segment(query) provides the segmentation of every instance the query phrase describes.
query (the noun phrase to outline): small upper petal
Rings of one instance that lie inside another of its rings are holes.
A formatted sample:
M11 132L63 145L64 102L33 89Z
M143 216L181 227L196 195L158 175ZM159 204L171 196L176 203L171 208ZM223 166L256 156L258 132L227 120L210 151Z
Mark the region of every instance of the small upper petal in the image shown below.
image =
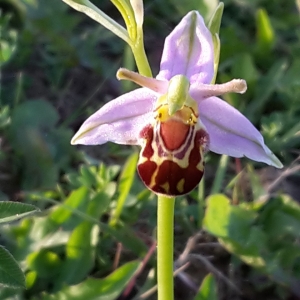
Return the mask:
M265 144L262 136L258 130L253 126L251 122L236 109L217 97L211 97L204 100L200 101L199 106L200 119L206 127L208 133L210 137L210 150L219 154L224 154L235 157L241 157L245 156L253 160L266 163L279 168L283 167L281 163Z
M210 84L214 74L214 57L213 44L211 34L207 27L206 27L203 19L197 11L191 11L180 22L166 39L162 56L159 75L157 75L157 79L164 80L169 80L176 75L184 75L189 78L191 85L195 82Z
M121 144L138 144L139 134L143 127L149 123L151 118L154 105L157 99L158 94L146 88L141 88L123 95L109 102L88 118L83 124L79 130L72 139L71 143L76 144L95 145L102 144L109 141Z

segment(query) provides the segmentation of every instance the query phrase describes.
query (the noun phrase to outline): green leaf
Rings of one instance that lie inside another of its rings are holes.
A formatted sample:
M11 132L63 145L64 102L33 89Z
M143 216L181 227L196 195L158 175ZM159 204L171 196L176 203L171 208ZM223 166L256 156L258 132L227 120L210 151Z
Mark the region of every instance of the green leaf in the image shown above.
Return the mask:
M7 287L16 288L25 288L25 277L21 269L12 255L2 246L0 246L0 284Z
M89 193L87 188L86 187L82 187L72 192L62 205L57 208L50 214L49 219L53 220L56 224L62 224L66 222L71 216L73 213L73 209L75 209L82 205L86 202Z
M254 122L258 120L260 117L264 107L268 102L268 101L272 100L271 95L279 86L285 72L288 66L286 59L281 59L274 62L274 63L266 75L262 77L259 82L256 89L254 98L248 106L246 112L249 119Z
M214 50L214 76L211 83L214 84L215 82L218 70L219 60L220 54L220 50L221 44L220 46L219 31L220 27L223 13L224 5L222 1L216 8L209 22L208 27L212 35Z
M283 211L288 214L299 220L300 220L300 208L299 203L295 201L287 195L282 195L280 198L281 201L283 205L282 208Z
M119 196L117 200L117 205L111 220L110 223L111 225L115 225L120 217L126 199L129 193L130 189L132 185L135 174L138 157L138 153L136 152L130 156L126 162L123 170L120 177L120 180L118 188Z
M61 270L60 268L61 264L61 260L60 258L55 252L44 249L40 250L42 251L33 252L28 255L26 259L29 269L30 269L36 273L32 273L33 278L27 278L27 273L26 276L26 280L27 284L26 285L30 283L27 281L35 281L37 275L41 278L50 278L58 274Z
M17 31L6 25L9 25L7 24L2 24L7 22L1 22L3 19L0 22L1 31L2 35L0 37L0 66L2 66L11 59L16 51L17 47L17 43L18 35ZM3 15L2 13L1 18ZM8 13L7 16L8 18Z
M208 274L204 279L199 290L194 300L218 300L217 290L217 286L216 281L212 274Z
M82 222L73 230L66 246L66 259L61 269L60 275L57 277L56 284L56 288L60 289L62 284L74 284L78 283L88 275L93 266L95 258L95 250L98 242L99 232L99 226L94 224L92 220ZM110 204L111 196L104 191L99 193L89 201L87 211L87 215L98 220Z
M28 127L32 128L36 128L40 127L44 130L49 130L54 127L58 120L58 114L55 109L50 103L43 100L34 100L30 101L24 102L15 107L12 113L12 130L11 134L17 135L14 141L17 144L15 145L21 147L26 147L25 140L28 137L23 135L22 136L24 128Z
M236 55L233 62L232 71L232 76L235 78L242 78L247 81L248 89L249 87L249 83L256 83L259 77L259 74L254 62L253 57L253 56L248 53L241 53L240 55Z
M248 164L247 167L247 174L248 174L251 185L252 195L253 195L253 199L259 199L260 197L265 195L265 190L262 184L261 177L259 177L258 172L254 169L252 164Z
M282 196L271 200L273 201L265 204L263 212L260 214L261 222L263 222L264 228L268 235L273 241L280 239L284 237L292 236L299 239L300 231L299 233L300 223L300 207L298 203L294 201L288 196Z
M182 16L193 10L198 10L206 22L209 19L214 12L219 2L219 0L201 0L203 1L195 0L184 1L180 0L173 0L169 2L175 7L178 12L179 15ZM170 19L171 16L167 14L167 15Z
M294 97L296 91L297 92L299 96L299 84L298 77L300 66L300 58L294 58L290 63L290 64L289 68L284 76L281 81L281 90L283 90L287 92L292 92Z
M43 300L83 300L81 299L90 300L96 300L101 299L110 300L114 300L118 297L129 282L134 274L138 269L140 264L137 262L131 262L124 265L105 278L103 279L96 279L90 278L77 285L64 287L61 291L55 294L51 295L45 295L40 298Z
M230 223L229 216L231 211L230 206L230 200L222 194L215 194L217 195L210 196L207 200L207 208L205 216L203 222L206 229L211 233L219 237L227 237L228 233L229 221Z
M77 284L86 277L92 268L95 258L95 250L97 242L98 242L99 228L98 226L94 226L90 222L84 221L77 226L73 231L68 241L66 248L66 259L64 263L61 267L60 275L57 277L55 289L60 289L63 284Z
M101 218L102 214L104 214L108 209L111 202L111 198L114 193L115 189L115 187L114 183L109 183L106 188L105 191L97 193L91 200L87 209L87 214L92 217L96 218L97 220Z
M256 16L257 36L257 40L258 50L262 56L270 55L269 54L269 53L274 43L275 39L274 32L269 18L266 10L261 8L257 10Z
M212 195L207 200L207 208L204 220L204 225L205 229L214 235L219 238L220 243L229 251L239 256L244 261L249 264L257 267L261 267L265 265L265 261L261 256L261 251L266 245L266 235L259 229L252 226L257 217L257 213L249 208L247 209L237 206L231 206L228 198L223 195ZM259 239L260 243L256 243Z
M37 279L37 275L38 276L36 271L30 271L26 273L26 289L31 289L34 285Z
M130 45L131 45L131 41L125 28L120 25L108 16L105 14L97 7L87 0L63 0L63 1L76 10L81 12L87 15L94 20L101 24L116 35L118 36Z
M217 34L219 34L220 27L223 13L224 7L224 3L222 2L220 2L213 13L213 14L208 24L208 28L212 34L212 35Z
M0 128L1 130L6 127L6 126L10 124L11 120L10 115L10 110L9 106L2 106L0 109Z
M30 215L39 211L39 209L32 205L16 202L7 201L4 201L0 202L0 224L2 223L14 221L19 219Z
M35 100L31 101L26 101L16 105L11 114L11 125L7 132L7 136L14 150L14 167L18 167L19 174L22 180L22 187L27 190L41 188L53 188L57 182L60 168L65 167L70 159L70 152L74 151L69 142L71 135L71 131L63 128L56 128L56 124L59 118L56 110L49 102L42 100Z
M82 165L80 169L81 176L81 180L83 184L91 189L96 187L97 185L97 176L98 178L97 170L96 166L94 166Z
M143 240L137 236L136 232L134 232L131 228L127 226L122 224L122 227L116 226L115 227L107 226L106 224L102 224L101 226L101 230L111 235L124 245L123 246L131 251L140 257L142 257L146 254L148 249Z

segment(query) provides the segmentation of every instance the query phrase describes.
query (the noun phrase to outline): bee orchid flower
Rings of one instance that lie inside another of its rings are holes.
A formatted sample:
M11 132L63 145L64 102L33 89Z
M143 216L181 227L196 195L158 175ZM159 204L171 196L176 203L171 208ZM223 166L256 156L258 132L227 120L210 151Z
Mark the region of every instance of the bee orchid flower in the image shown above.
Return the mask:
M211 84L214 74L214 51L211 33L205 25L204 20L198 12L192 11L186 15L166 39L162 56L159 73L156 78L149 78L125 69L120 69L117 74L118 79L131 80L142 87L121 96L109 102L86 120L70 142L74 144L99 145L109 141L120 144L141 145L141 150L137 168L142 180L148 188L156 193L172 196L186 194L196 187L203 175L204 169L204 153L209 150L219 154L224 154L235 157L241 157L245 156L253 160L266 163L279 168L283 166L264 143L263 137L250 121L237 110L221 99L216 97L228 92L243 93L247 90L246 82L238 78L223 84Z

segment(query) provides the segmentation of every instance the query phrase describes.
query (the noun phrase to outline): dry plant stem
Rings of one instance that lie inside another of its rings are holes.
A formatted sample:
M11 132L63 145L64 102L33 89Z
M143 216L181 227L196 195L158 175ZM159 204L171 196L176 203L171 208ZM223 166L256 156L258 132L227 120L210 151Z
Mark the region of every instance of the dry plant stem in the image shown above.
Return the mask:
M267 194L260 197L259 200L265 200L272 196L272 195L285 178L294 174L300 171L300 166L299 164L294 166L294 164L300 161L300 155L298 158L294 160L290 167L289 167L281 173L279 177L274 180L268 187L266 193L267 191Z
M116 270L119 264L120 260L121 254L123 247L122 243L119 242L117 245L117 248L113 264L113 270Z
M229 278L228 278L221 272L204 256L200 254L189 254L190 257L193 257L199 260L204 264L208 271L212 273L222 280L231 288L237 292L237 293L242 294L242 293L238 287L232 282L231 282Z
M174 222L174 211L175 197L166 197L162 195L158 195L157 223L157 274L158 296L158 300L173 300L174 298L173 268L173 250Z
M186 245L184 250L180 256L179 257L176 263L179 265L181 265L187 262L188 260L188 256L194 249L202 235L202 231L200 231L200 232L189 238Z
M237 286L211 263L207 257L200 254L196 254L190 253L197 247L202 246L202 244L198 244L198 242L202 235L202 232L200 232L195 235L189 238L186 245L185 249L179 257L175 264L176 265L182 265L186 263L187 262L191 261L192 258L195 258L199 260L204 264L208 271L212 273L222 280L232 289L236 292L240 294L241 294L241 292ZM223 247L218 243L208 243L203 245L207 245L212 246ZM186 281L187 278L183 272L178 274L178 276L183 275L180 277Z
M300 171L300 165L297 165L293 167L290 167L283 172L282 173L279 177L270 184L267 191L269 194L273 192L284 179L289 176L292 175L297 172Z
M154 252L155 252L156 247L156 243L154 242L148 251L140 265L139 269L138 270L133 277L125 290L123 294L124 298L128 297L128 296L133 288L136 282L136 280L143 270Z

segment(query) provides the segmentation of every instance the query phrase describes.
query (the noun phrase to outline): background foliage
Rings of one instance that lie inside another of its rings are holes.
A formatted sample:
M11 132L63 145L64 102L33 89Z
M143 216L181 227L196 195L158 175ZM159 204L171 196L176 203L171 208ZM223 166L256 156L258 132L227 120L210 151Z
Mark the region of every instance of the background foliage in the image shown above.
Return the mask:
M120 66L135 69L131 55L123 42L84 15L72 10L60 0L2 0L0 4L0 62L1 68L0 105L0 222L1 230L0 243L0 299L155 299L155 244L156 200L140 182L135 171L138 149L110 144L92 147L70 147L70 139L85 118L109 100L132 88L130 84L115 80L115 72ZM240 110L260 129L268 145L284 163L285 169L280 171L242 159L233 159L208 153L205 180L190 195L176 199L175 234L176 299L300 299L300 252L299 239L300 217L299 197L300 97L300 3L293 0L226 0L220 35L221 41L221 55L217 83L236 78L247 79L248 89L245 95L227 94L224 99ZM145 45L154 74L157 73L164 40L185 13L192 9L198 9L207 21L218 2L205 0L145 0ZM120 22L121 18L110 1L93 1L96 5Z

